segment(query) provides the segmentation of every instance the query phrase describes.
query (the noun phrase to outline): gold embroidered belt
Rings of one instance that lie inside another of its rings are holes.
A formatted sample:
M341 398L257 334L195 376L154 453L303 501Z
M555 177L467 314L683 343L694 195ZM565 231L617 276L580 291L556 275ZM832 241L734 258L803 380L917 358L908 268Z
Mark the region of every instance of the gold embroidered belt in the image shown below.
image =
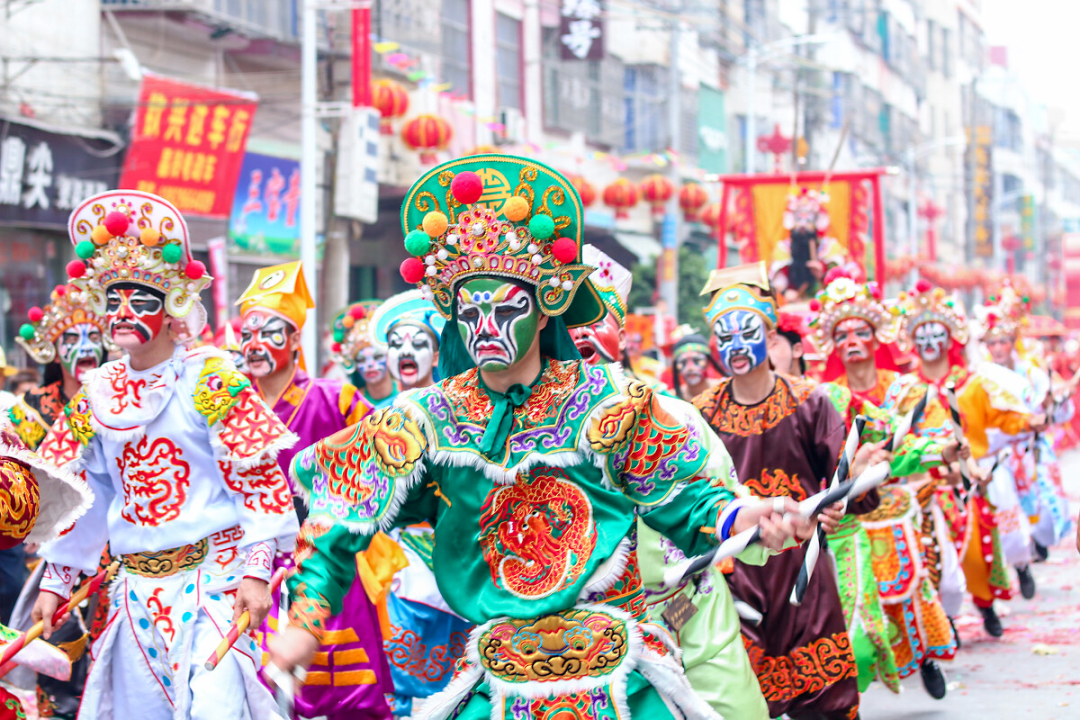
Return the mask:
M163 577L194 568L201 564L208 552L208 540L204 538L196 543L161 551L127 554L122 556L124 566L129 572L145 577Z

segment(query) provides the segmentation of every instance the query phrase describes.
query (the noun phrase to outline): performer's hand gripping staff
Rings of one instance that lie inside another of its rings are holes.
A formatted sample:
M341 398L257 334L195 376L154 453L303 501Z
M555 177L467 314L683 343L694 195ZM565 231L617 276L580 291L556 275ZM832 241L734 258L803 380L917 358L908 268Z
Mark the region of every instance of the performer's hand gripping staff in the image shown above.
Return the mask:
M959 446L959 469L965 493L970 493L974 483L978 483L981 486L989 482L992 476L984 473L975 463L971 456L970 447L964 437L962 427L962 420L954 384L948 382L944 391L950 413L950 422L954 438Z
M777 550L781 549L784 541L794 535L806 540L814 531L815 527L812 521L816 519L826 524L826 531L836 528L844 513L841 503L860 496L884 483L891 473L888 460L878 460L889 456L880 444L867 444L857 453L853 471L861 471L857 477L797 503L790 498L778 497L763 501L760 505L743 508L736 517L735 534L709 553L688 559L668 569L664 575L664 587L675 587L720 561L737 555L755 542ZM795 532L785 534L789 528Z
M250 627L251 613L246 609L231 625L226 635L221 641L215 651L209 657L204 664L206 670L214 670L218 664L227 654L241 635ZM278 590L287 573L287 568L282 567L277 570L273 576L269 586L269 591L271 595Z

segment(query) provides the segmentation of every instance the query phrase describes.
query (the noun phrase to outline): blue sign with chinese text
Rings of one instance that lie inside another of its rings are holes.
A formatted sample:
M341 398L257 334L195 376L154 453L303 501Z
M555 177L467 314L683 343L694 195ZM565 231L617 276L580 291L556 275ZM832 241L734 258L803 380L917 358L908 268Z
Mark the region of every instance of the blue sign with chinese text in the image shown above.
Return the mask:
M298 257L300 232L300 162L294 160L246 152L235 191L229 225L230 251L248 254L270 254L294 258Z

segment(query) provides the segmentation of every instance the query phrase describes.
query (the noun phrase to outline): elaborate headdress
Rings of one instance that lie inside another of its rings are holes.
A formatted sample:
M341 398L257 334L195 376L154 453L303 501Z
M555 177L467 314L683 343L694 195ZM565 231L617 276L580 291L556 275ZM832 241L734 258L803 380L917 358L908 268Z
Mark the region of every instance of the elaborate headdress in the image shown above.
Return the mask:
M374 345L372 316L382 302L378 300L365 300L353 303L339 313L331 322L332 341L329 358L331 362L350 372L354 369L356 356L362 348Z
M720 315L733 310L742 309L758 314L770 329L775 328L777 324L777 306L771 295L765 264L760 262L719 269L714 269L700 295L712 295L712 299L703 311L705 319L711 326Z
M632 284L632 273L591 244L585 244L583 252L583 262L595 269L589 277L606 309L618 319L620 327L624 325L628 311L628 299Z
M428 171L412 186L403 204L401 217L406 249L412 256L401 264L402 277L415 285L447 321L454 317L456 285L473 276L500 276L534 285L540 310L547 316L562 316L569 327L592 324L603 316L604 308L588 277L593 269L582 262L583 208L577 191L565 176L532 159L504 154L484 154L448 161Z
M899 315L902 342L909 345L915 328L927 322L940 322L947 328L953 340L965 346L969 338L966 314L962 302L956 297L947 295L943 288L935 288L928 281L920 280L912 292L901 292L899 296L900 303L894 309Z
M981 327L983 337L998 335L1011 336L1018 339L1022 329L1027 323L1027 317L1029 310L1029 298L1020 296L1007 278L1000 289L986 301L984 305L975 309L976 317Z
M787 231L797 227L812 227L821 233L827 229L830 223L830 218L824 206L829 201L829 197L826 193L803 187L800 191L789 194L787 199L783 216L783 226Z
M87 304L87 294L77 287L69 285L57 285L51 293L51 302L43 308L31 307L27 314L29 322L21 326L16 341L31 357L37 363L44 365L56 360L56 342L65 331L76 325L87 323L94 325L99 329L107 351L115 350L103 318L91 311Z
M257 307L266 310L286 320L299 330L305 325L307 310L316 307L305 280L300 260L292 262L258 269L248 287L236 302L241 308L241 315Z
M375 345L387 349L389 332L399 323L405 321L427 328L438 342L446 322L433 303L424 297L420 290L409 290L389 298L378 307L370 317L370 329Z
M170 316L183 320L189 338L197 336L206 322L206 314L198 294L211 284L212 278L207 274L204 264L191 258L187 227L178 210L165 199L149 193L133 190L113 190L88 198L72 212L69 221L69 234L79 259L68 264L67 270L73 284L85 293L88 306L97 316L105 313L107 287L115 284L134 283L152 288L165 295L165 310Z
M837 325L850 318L863 319L872 327L879 342L883 345L896 341L898 329L897 317L882 304L876 283L866 284L858 283L844 272L833 272L826 278L827 284L811 304L811 310L817 313L810 323L813 330L814 346L825 356L829 356L834 350L833 334Z

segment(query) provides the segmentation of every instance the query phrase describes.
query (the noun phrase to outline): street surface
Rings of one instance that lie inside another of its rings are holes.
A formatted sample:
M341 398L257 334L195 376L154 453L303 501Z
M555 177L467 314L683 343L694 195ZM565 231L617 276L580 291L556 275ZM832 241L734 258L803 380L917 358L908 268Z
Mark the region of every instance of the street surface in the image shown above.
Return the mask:
M986 634L977 611L968 601L957 623L963 645L955 661L943 665L949 682L947 698L937 702L927 695L917 674L903 682L903 693L895 696L877 682L862 697L861 720L935 720L949 718L988 720L1011 718L1037 718L1041 720L1062 720L1080 718L1080 560L1073 539L1052 550L1048 562L1033 565L1038 594L1030 602L1021 597L1013 574L1014 601L996 604L1005 629L1004 637L995 639ZM1080 501L1080 451L1071 451L1062 458L1063 480L1075 514Z

